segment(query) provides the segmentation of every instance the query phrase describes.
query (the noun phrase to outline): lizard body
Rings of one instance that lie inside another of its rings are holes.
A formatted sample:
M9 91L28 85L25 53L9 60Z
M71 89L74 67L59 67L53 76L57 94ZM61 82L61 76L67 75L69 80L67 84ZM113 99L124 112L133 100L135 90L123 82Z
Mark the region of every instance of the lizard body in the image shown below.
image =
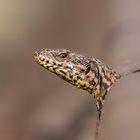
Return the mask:
M97 109L99 113L99 119L101 114L101 110L103 106L106 94L108 93L111 87L115 82L121 78L121 75L113 70L112 68L106 65L99 60L92 57L90 57L75 53L65 49L39 49L41 50L35 52L34 54L34 58L36 62L45 68L54 73L66 81L77 87L87 91L94 96L96 104Z

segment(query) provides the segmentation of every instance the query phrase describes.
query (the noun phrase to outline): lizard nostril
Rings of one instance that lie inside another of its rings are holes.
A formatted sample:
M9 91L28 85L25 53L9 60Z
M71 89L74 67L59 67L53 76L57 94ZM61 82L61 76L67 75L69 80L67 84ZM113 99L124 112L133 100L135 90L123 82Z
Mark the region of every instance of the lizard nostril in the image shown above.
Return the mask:
M34 57L38 56L38 52L37 51L34 53Z
M34 53L34 56L40 56L38 55L42 54L42 52L46 49L41 49L37 51Z

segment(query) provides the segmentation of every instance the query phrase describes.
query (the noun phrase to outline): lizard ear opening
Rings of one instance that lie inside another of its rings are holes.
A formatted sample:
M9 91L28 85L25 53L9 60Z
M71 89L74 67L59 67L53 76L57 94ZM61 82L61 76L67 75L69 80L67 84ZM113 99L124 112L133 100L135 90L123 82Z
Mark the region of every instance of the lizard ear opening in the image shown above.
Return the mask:
M88 66L85 72L85 74L88 74L90 71L91 67L89 66Z
M93 62L89 62L86 66L87 67L85 71L86 76L88 73L89 73L93 66L94 67L95 67Z

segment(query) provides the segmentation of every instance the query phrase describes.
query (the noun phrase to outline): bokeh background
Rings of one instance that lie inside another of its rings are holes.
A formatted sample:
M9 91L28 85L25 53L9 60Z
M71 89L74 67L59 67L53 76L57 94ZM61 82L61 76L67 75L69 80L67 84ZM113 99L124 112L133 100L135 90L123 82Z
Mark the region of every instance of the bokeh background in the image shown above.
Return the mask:
M125 71L133 67L140 64L140 58L139 54L140 50L140 1L136 0L62 0L0 0L0 140L94 140L94 133L97 113L94 100L87 92L77 89L41 67L34 62L33 57L34 51L43 48L66 48L86 55L90 55L98 58L104 62L112 66L115 70ZM135 74L126 77L114 85L105 102L104 112L99 137L100 140L140 140L140 74Z

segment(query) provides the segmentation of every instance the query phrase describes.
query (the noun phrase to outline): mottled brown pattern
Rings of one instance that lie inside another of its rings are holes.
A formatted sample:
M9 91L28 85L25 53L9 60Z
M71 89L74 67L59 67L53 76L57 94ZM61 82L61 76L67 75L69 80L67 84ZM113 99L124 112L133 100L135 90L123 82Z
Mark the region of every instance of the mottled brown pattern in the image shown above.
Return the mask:
M60 77L73 85L77 87L87 91L94 96L96 102L96 106L100 117L102 107L104 103L105 97L114 82L115 83L121 77L120 74L116 73L112 68L106 65L97 59L96 59L92 57L88 57L80 54L74 53L68 50L64 49L42 49L40 50L35 52L34 57L36 62L45 68L54 73Z

